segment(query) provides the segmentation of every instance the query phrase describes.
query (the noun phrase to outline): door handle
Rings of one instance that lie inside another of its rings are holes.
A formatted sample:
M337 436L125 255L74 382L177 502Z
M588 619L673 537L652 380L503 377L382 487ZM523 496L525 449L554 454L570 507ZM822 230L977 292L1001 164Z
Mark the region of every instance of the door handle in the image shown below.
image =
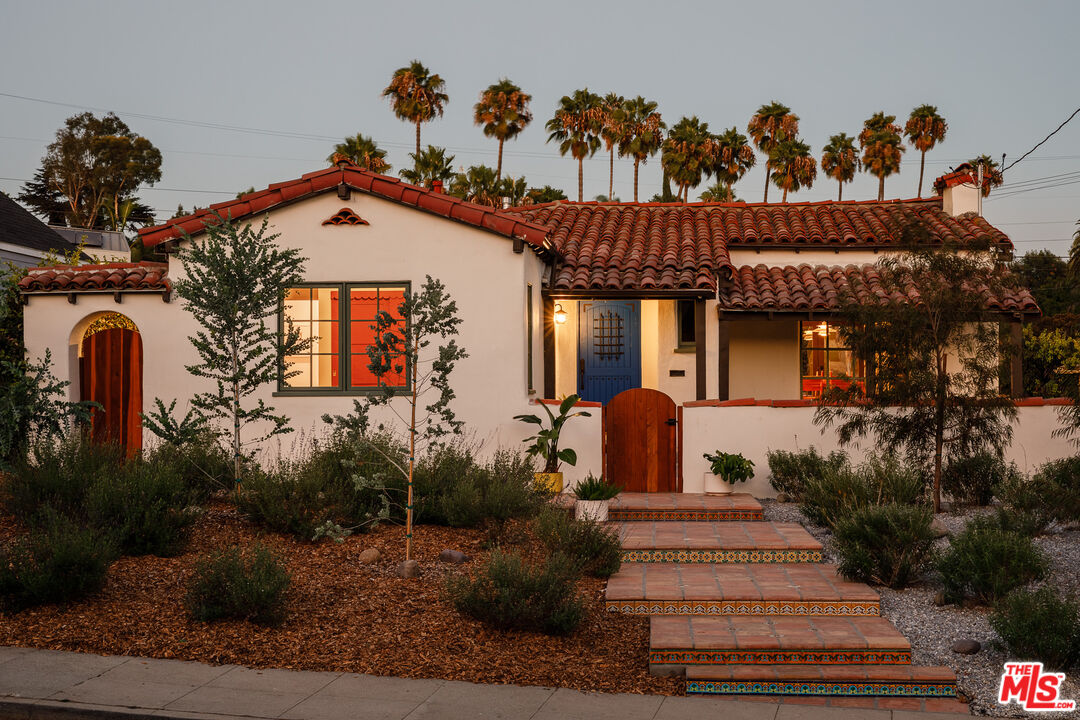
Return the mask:
M675 418L670 418L666 420L665 419L665 424L671 426L676 426L677 424L677 419Z

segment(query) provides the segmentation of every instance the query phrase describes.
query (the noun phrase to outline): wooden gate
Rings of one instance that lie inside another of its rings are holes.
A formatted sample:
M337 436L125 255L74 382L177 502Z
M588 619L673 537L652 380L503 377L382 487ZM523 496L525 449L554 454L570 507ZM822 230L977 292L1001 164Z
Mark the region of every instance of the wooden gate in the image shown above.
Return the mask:
M626 492L679 492L677 442L678 434L676 406L672 399L660 391L635 387L617 395L603 408L604 474L608 480L622 486Z
M141 421L139 414L142 408L142 351L140 334L136 331L124 328L111 328L92 333L83 340L80 361L80 400L98 402L104 410L94 409L91 436L94 442L119 444L129 455L141 449Z

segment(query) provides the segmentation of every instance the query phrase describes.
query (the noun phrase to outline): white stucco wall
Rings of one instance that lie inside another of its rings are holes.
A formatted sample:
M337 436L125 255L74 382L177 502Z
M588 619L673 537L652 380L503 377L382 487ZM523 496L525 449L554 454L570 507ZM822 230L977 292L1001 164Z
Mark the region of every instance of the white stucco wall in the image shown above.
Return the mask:
M798 330L798 320L778 317L773 320L745 320L735 319L730 322L729 367L729 398L796 399L800 398L800 376Z
M736 266L753 266L761 264L772 266L803 265L815 265L838 266L872 264L877 262L885 253L863 248L857 249L823 249L795 250L783 247L756 249L741 249L733 246L729 251L732 264Z

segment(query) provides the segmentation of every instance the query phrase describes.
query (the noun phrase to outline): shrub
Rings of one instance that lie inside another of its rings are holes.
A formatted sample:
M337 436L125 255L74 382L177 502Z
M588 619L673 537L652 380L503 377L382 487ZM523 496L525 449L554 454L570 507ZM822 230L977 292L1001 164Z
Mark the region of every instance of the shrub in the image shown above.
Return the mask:
M1045 483L1047 488L1052 488L1054 513L1056 519L1065 523L1073 523L1080 522L1080 456L1074 456L1045 463L1039 468L1035 475L1038 480Z
M181 551L196 517L195 494L186 484L175 465L158 465L139 460L133 460L99 476L88 491L86 499L86 514L91 524L116 538L122 554L170 557Z
M577 562L562 553L553 553L538 567L530 567L519 554L494 550L487 563L473 577L451 576L447 582L447 592L454 606L461 612L498 628L538 631L550 634L566 634L575 629L584 617L585 605L576 588L578 573Z
M1003 529L1029 536L1034 536L1043 533L1059 514L1058 502L1059 486L1045 474L1037 473L1029 478L1017 473L1006 477L994 490L1002 504L996 511L997 521Z
M235 481L233 462L225 450L212 435L203 435L200 441L178 445L163 443L146 453L147 462L158 468L168 467L178 474L199 502L205 502L215 491L232 489Z
M840 572L849 579L871 582L897 589L903 588L915 581L931 563L934 538L931 528L932 512L927 508L907 505L887 504L859 509L841 519L834 527L836 548L841 558Z
M942 486L946 493L956 501L971 505L984 506L989 504L993 498L995 488L1020 477L1020 472L1014 463L1008 463L993 453L981 452L973 455L950 459L942 474Z
M499 450L487 464L478 463L469 449L458 446L443 446L417 463L415 482L417 522L455 527L475 527L486 521L504 522L509 519L534 515L544 503L544 495L535 487L532 461L521 453Z
M832 527L846 516L857 510L875 505L893 504L908 505L916 504L922 500L926 485L926 477L921 471L905 464L893 455L871 456L862 464L855 468L848 466L826 467L821 475L807 478L805 485L801 509L809 521L819 526Z
M46 510L34 518L31 533L6 549L0 549L0 597L8 607L18 608L47 603L67 602L92 594L102 587L109 566L117 556L114 540L94 530L81 527L56 511Z
M84 515L87 492L97 478L116 473L125 461L123 451L117 446L93 443L85 434L74 432L58 441L38 443L30 448L29 452L16 463L8 479L5 496L6 506L11 513L25 520L30 518L46 506L73 516Z
M600 501L612 499L622 491L622 487L606 481L603 477L597 478L590 472L585 479L579 482L573 489L573 493L576 499L580 500L595 501Z
M967 596L984 604L990 604L1008 594L1011 590L1044 577L1048 566L1047 560L1028 537L1004 529L994 517L973 518L964 530L952 539L949 549L938 558L937 567L941 574L947 601L959 602Z
M264 546L256 545L246 550L236 546L199 559L185 597L186 609L194 620L206 622L221 619L249 620L257 623L271 625L280 623L284 619L290 576L283 562Z
M1048 585L1034 591L1016 590L997 603L989 619L991 626L999 636L1012 659L1043 662L1048 669L1067 670L1080 662L1080 606L1073 597L1061 597Z
M621 543L615 530L590 520L575 520L567 512L554 508L546 508L537 518L535 528L537 536L551 553L559 552L569 555L583 571L593 576L604 578L609 577L619 570L621 563Z
M840 451L830 452L828 456L822 456L812 445L809 449L802 451L771 450L767 452L767 459L770 470L770 483L775 490L788 494L793 499L798 500L802 499L807 481L841 469L846 466L848 459L846 454Z

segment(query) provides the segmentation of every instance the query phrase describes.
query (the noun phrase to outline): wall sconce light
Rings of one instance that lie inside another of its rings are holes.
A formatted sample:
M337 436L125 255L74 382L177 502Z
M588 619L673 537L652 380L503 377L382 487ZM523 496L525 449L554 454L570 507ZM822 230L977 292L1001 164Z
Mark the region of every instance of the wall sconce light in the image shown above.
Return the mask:
M563 308L558 302L554 307L554 320L556 324L565 324L567 320L567 314Z

